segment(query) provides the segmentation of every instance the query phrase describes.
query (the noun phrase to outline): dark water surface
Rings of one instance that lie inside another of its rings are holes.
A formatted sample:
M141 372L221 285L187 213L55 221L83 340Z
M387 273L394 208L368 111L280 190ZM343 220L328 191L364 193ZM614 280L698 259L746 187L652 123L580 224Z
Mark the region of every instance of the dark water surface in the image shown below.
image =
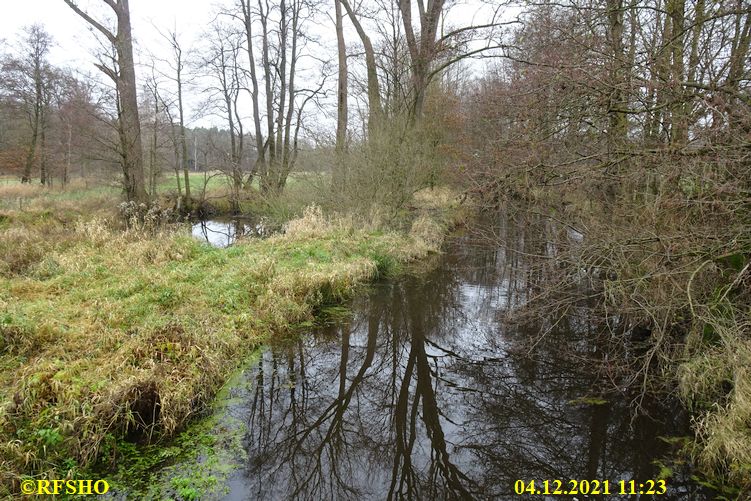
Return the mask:
M482 245L465 238L456 238L431 272L375 285L367 295L354 301L351 314L312 334L270 347L246 374L252 384L248 400L237 408L248 419L247 464L230 479L228 499L542 499L546 496L516 495L513 487L517 480L560 480L567 489L569 479L610 481L611 496L574 496L567 499L636 499L640 496L619 495L619 480L643 482L658 477L660 460L670 453L670 445L661 438L688 435L686 418L677 406L662 408L646 405L653 418L633 417L627 395L603 392L609 386L594 374L593 363L603 361L603 351L592 341L594 329L584 317L569 316L530 349L530 340L539 338L540 328L511 328L502 323L502 314L523 299L525 292L516 292L522 267L501 249ZM668 492L653 499L704 499L709 498L679 470L666 481Z

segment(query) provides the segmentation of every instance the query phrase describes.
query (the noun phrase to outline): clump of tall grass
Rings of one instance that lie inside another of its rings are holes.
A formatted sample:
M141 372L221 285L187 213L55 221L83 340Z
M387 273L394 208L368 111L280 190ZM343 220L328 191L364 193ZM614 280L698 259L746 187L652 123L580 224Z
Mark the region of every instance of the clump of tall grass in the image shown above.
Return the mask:
M14 211L1 215L0 234L0 276L17 276L32 273L37 265L43 262L54 249L60 249L73 244L77 240L77 236L71 228L71 223L68 219L66 214L57 214L47 211L35 211L27 212Z
M289 221L282 227L285 234L295 237L317 237L330 231L332 226L329 220L324 217L322 209L318 205L312 204L305 208L301 217Z
M441 248L446 232L446 225L442 222L425 215L420 215L414 221L411 226L410 235L424 247L425 252L436 252Z
M679 388L682 397L693 411L695 429L699 446L694 448L694 455L704 467L720 478L726 477L732 484L751 486L751 309L739 305L748 304L751 291L751 274L748 275L749 263L739 271L729 274L735 278L731 284L718 289L717 293L699 302L691 300L696 320L686 352L687 359L679 367Z
M410 235L424 246L426 252L434 252L440 250L448 230L457 223L460 213L458 209L458 199L456 193L445 187L426 188L414 194L413 206L418 212L411 225Z
M417 191L414 195L412 205L423 210L444 210L457 207L458 203L457 193L453 190L445 186L426 188Z
M29 270L32 266L41 260L46 253L48 245L46 239L37 233L26 228L9 228L4 230L0 231L0 253L4 257L0 261L0 274L7 275L18 274L22 274Z
M163 207L156 203L149 204L132 201L119 203L118 208L120 216L125 222L126 226L130 229L134 229L142 231L147 230L152 231L158 228L176 221L178 216L171 207Z

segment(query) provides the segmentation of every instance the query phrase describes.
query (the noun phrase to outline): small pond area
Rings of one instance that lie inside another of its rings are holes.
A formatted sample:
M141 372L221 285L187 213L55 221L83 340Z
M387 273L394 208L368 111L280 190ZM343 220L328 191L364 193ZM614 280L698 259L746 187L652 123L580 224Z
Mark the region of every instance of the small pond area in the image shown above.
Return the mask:
M266 237L274 232L263 220L248 218L216 217L216 218L202 220L192 223L191 233L194 237L206 242L213 246L222 248L232 246L239 238Z

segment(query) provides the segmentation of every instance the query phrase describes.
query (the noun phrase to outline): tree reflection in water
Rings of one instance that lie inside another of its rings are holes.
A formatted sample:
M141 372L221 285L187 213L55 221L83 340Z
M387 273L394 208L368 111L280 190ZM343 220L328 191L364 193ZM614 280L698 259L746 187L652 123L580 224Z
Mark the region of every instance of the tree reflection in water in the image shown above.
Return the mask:
M515 480L568 479L647 480L658 473L653 461L666 452L659 435L686 434L684 418L669 410L653 409L658 421L643 417L633 420L624 396L611 394L606 405L577 404L571 400L599 394L599 382L586 362L603 356L603 349L591 341L595 328L583 317L567 316L529 352L524 341L538 334L539 328L511 329L500 322L501 313L524 299L524 264L498 250L460 241L451 246L434 272L375 287L370 295L354 302L352 318L319 332L267 350L253 371L254 387L248 422L248 466L232 484L232 499L521 499L513 493ZM682 478L672 478L668 495L659 499L702 499L699 490Z

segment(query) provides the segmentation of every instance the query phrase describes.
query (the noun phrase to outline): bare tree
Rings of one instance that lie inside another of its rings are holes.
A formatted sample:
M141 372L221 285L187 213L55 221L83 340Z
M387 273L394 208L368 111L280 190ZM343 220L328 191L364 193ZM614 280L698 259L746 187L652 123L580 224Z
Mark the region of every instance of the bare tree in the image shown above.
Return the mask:
M394 116L408 110L409 106L410 83L411 73L409 52L403 32L399 9L397 0L378 0L379 8L382 13L383 21L376 24L381 39L381 43L378 52L378 64L381 71L383 83L384 113L389 116Z
M240 0L242 19L245 36L245 43L249 62L248 71L250 76L251 84L249 92L251 99L257 156L254 171L261 173L265 173L266 169L266 160L264 139L261 124L259 100L259 85L256 70L256 62L253 44L253 33L251 4L249 0ZM252 172L247 183L249 186L252 179Z
M412 0L399 0L399 7L401 12L405 34L411 58L413 87L414 95L412 111L415 117L421 117L423 109L429 76L430 66L436 55L436 37L438 30L438 23L441 16L445 0L429 0L426 8L422 0L417 1L419 17L419 23L420 31L416 34L413 27L412 18Z
M157 179L161 170L158 165L158 157L160 118L161 109L160 106L161 100L159 92L159 82L156 77L154 69L152 69L152 75L145 85L153 102L153 113L151 123L151 134L149 144L149 154L148 171L149 175L148 184L148 191L151 197L156 196L156 191ZM178 196L181 189L178 177Z
M375 52L370 37L368 36L348 0L340 0L340 2L345 9L351 22L355 28L362 43L365 53L367 77L368 117L368 126L369 130L374 130L382 113L382 109L379 83Z
M338 69L337 90L337 118L335 148L336 157L332 177L332 185L335 189L342 189L346 182L346 163L343 156L346 146L348 115L348 73L346 47L343 28L343 14L340 0L334 0L335 10L335 26L337 38Z
M116 68L112 69L102 65L96 65L99 69L112 79L116 86L119 128L121 140L121 153L126 195L129 200L146 201L148 197L145 187L142 146L132 39L129 0L100 0L112 10L116 17L116 28L114 32L79 7L74 0L63 0L67 5L88 23L105 36L115 50Z
M51 68L47 60L48 53L52 43L52 39L42 26L37 24L27 27L24 31L23 39L19 57L11 58L5 65L5 86L11 94L20 100L29 125L29 136L21 180L24 184L31 182L32 170L37 154L41 157L40 174L40 182L47 185L48 179L46 164L45 143L49 109L51 77Z
M241 91L246 85L241 69L240 56L242 42L241 35L232 31L231 27L217 23L213 25L207 51L202 61L202 65L208 72L212 85L207 88L209 102L217 110L217 114L225 120L230 140L229 151L226 156L226 161L222 163L222 170L226 172L229 178L232 189L232 200L235 210L239 210L239 200L240 192L244 185L243 175L241 165L246 155L244 146L245 134L239 106Z
M348 73L346 47L343 28L343 18L341 0L334 0L335 10L335 23L337 39L338 69L337 92L337 117L336 140L336 151L340 152L344 151L346 140L348 116L348 107L347 103L348 99Z
M624 69L624 53L623 46L624 24L624 11L623 0L607 0L607 7L608 22L607 37L610 48L609 75L610 79L609 83L611 87L608 106L609 124L608 130L609 146L611 153L625 142L627 134L627 117L624 111L625 106L622 85L625 80Z
M256 164L260 188L263 193L278 193L283 190L289 173L293 167L297 158L298 138L303 107L322 91L322 84L314 89L299 88L297 84L298 62L308 41L304 28L305 23L313 16L314 2L307 0L283 0L274 6L266 0L258 0L255 11L249 0L241 1L239 12L227 12L231 17L242 20L245 36L245 42L249 65L245 70L250 76L251 85L250 94L252 103L256 145L258 153ZM256 54L256 37L260 39L260 70L263 80L264 107L260 105L260 83L258 77ZM261 114L265 114L266 128L265 134L261 126ZM260 33L255 32L260 27ZM254 18L259 26L255 25Z
M185 122L184 99L185 73L187 65L183 47L176 29L160 34L168 44L172 52L172 57L168 60L161 60L169 69L169 73L159 72L174 84L174 103L177 107L176 114L176 125L178 129L174 134L176 141L176 165L183 178L185 197L185 206L189 209L191 205L191 194ZM165 110L171 114L171 110Z
M173 77L176 87L179 127L180 164L184 180L186 206L190 208L191 200L190 179L188 165L188 152L186 139L183 97L185 58L183 52L183 48L178 38L176 30L174 30L165 35L173 52Z

